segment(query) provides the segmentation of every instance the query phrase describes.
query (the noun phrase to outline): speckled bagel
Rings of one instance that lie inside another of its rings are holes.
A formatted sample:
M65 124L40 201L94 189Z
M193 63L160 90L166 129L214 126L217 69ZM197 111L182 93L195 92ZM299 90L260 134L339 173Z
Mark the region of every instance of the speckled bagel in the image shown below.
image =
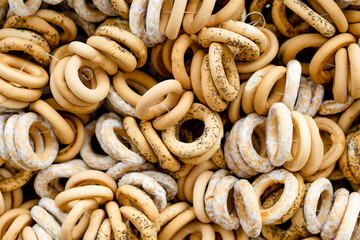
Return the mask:
M171 152L180 157L192 157L200 155L204 153L212 147L216 143L217 139L222 137L223 132L220 132L221 128L218 126L221 124L216 116L213 112L203 105L198 103L193 103L186 115L182 119L179 123L174 124L162 132L162 139L164 143ZM176 136L179 132L179 127L180 129L182 123L191 119L198 119L204 121L205 125L204 134L203 132L202 136L195 141L191 143L186 143L176 140Z

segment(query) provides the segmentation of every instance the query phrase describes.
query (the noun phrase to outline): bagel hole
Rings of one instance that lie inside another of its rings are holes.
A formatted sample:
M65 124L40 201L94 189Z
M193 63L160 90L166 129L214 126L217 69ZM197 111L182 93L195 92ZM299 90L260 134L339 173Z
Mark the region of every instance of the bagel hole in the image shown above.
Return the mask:
M265 2L262 9L257 9L254 11L252 12L261 12L261 14L263 14L266 23L270 23L271 24L273 23L271 14L272 4L273 0L269 0ZM258 21L263 21L263 17L259 14L251 14L253 19L251 20L249 15L246 19L246 23L247 22L250 24L258 23L256 24L258 27L259 23ZM251 1L245 1L246 7L247 10L248 8L249 10Z
M95 77L93 70L90 68L85 66L81 66L78 71L78 75L82 83L88 88L94 88L94 83L92 85L90 81ZM97 81L93 81L95 82Z
M256 152L262 157L266 157L265 139L265 134L265 129L259 128L261 127L256 127L252 134L252 144ZM256 131L264 133L264 135L263 136L259 136L258 132Z
M51 25L59 34L61 36L63 33L64 35L64 31L59 25L49 22L48 20L47 23Z
M321 194L317 203L316 210L316 215L318 218L321 213L321 207L323 203L323 201L325 201L326 196L327 192L323 191Z
M295 26L295 25L299 24L304 21L300 16L293 12L290 8L286 7L286 17L289 23Z
M286 79L284 75L282 78L278 80L272 88L269 94L268 100L267 100L270 106L275 103L277 102L281 102L282 101L285 87Z
M308 48L302 49L295 57L296 60L303 63L310 63L310 62L312 58L318 50L317 48L309 47ZM325 70L331 69L335 63L335 58L333 54L327 61L324 67Z
M33 139L30 134L29 132L29 143L32 150L33 151L35 151L35 144Z
M222 240L223 239L221 235L222 234L220 234L216 232L215 233L215 240ZM190 238L189 237L189 239L190 239Z
M298 61L306 63L309 63L313 56L314 56L318 49L311 47L307 48L306 48L300 51L295 57Z
M148 89L146 89L146 87L134 80L128 79L126 79L126 82L131 90L139 94L139 95L143 95Z
M67 144L62 144L59 140L58 145L59 143L59 152L68 146Z
M60 192L63 191L64 191L66 183L67 183L68 179L69 178L61 177L57 179L55 179L49 183L49 186L54 189Z
M261 206L259 206L263 209L267 209L271 207L279 200L282 195L284 187L284 184L277 183L268 187L261 196L260 200L261 202Z
M289 220L284 223L276 225L277 227L283 230L286 230L290 228L291 224L292 224L291 219Z
M294 126L293 131L293 139L292 137L293 141L292 143L291 152L292 156L295 156L298 150L299 142L298 143L299 138L299 134L296 128Z
M190 74L190 70L192 59L194 55L194 53L192 49L192 48L189 47L185 52L184 57L184 62L186 71L188 75Z
M217 4L220 8L220 5L222 7L228 3L230 1L228 0L217 0L216 2L216 6Z
M85 3L89 8L94 10L98 10L94 3L92 3L94 2L90 0L86 0Z
M324 150L324 154L326 154L331 147L332 145L333 144L329 133L324 131L320 131L320 135L323 142Z
M114 129L115 134L118 140L128 149L130 149L135 152L139 152L138 149L131 144L131 140L130 139L124 130L120 129Z
M43 133L41 130L34 126L31 126L29 130L29 140L30 146L33 152L34 152L38 155L42 154L44 150L45 144ZM38 142L37 142L35 138L38 138Z
M198 2L196 10L193 12L197 12L195 14L195 17L201 8L202 6L203 8L204 1L203 0L199 0L199 2ZM220 1L222 0L217 0L217 5Z
M75 19L71 18L71 14L67 14L65 11L65 15L70 18L74 21L77 27L77 32L78 32L75 39L72 41L77 41L86 42L87 40L92 34L89 36L87 32L84 29L82 24L79 25L78 23L79 23L77 19ZM92 24L94 23L88 23L88 31L90 32L92 28L93 30L94 32L95 30L95 25ZM90 26L93 25L93 28Z
M227 201L226 205L227 204L228 213L230 214L235 210L234 207L234 188L231 188L228 194Z
M154 195L148 192L140 185L136 185L136 187L142 191L152 199L152 202L153 200L155 204L155 200L156 200ZM133 207L138 208L138 210L143 211L134 204L136 203L132 203Z
M347 133L352 133L360 130L360 115L356 117L350 127Z
M212 16L213 15L217 13L223 9L230 1L228 0L217 0L212 12Z
M190 143L194 141L200 137L203 133L205 125L204 124L202 121L196 119L192 119L192 120L185 121L185 122L181 124L179 134L178 140L182 142Z
M128 148L128 149L132 147L128 141L121 135L119 134L121 133L116 133L116 136L119 141L127 148Z
M101 147L99 142L98 142L96 137L94 134L91 139L91 147L96 154L103 155L107 156L108 154L105 153Z

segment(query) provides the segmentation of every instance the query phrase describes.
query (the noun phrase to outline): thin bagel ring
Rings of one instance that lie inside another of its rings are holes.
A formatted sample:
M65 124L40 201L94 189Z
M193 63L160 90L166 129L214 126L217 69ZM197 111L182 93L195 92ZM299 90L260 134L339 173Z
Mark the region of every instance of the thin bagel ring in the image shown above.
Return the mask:
M24 164L28 167L35 169L42 169L48 167L55 160L58 150L59 145L57 140L54 134L51 129L50 124L41 117L33 113L26 113L21 115L16 123L16 126L14 132L15 144L17 149L22 150L18 152L19 156ZM40 155L34 152L29 143L29 132L31 125L37 128L43 132L44 140L45 143L44 150Z
M140 211L133 207L127 206L122 206L120 209L121 213L124 217L125 218L131 221L139 231L141 235L142 239L144 239L155 240L157 235L156 229L154 223L153 223Z
M279 54L282 52L282 61L286 64L291 60L296 58L297 54L303 50L309 47L317 48L317 49L321 47L328 39L321 35L322 34L307 33L295 36L291 38L282 44ZM303 74L309 74L309 63L305 63L301 62L302 75Z
M40 88L44 86L48 83L49 77L45 70L41 67L31 62L27 62L24 59L10 55L6 54L0 54L0 69L1 71L0 76L6 79L12 80L10 81L19 85L31 88ZM18 71L24 66L23 73Z
M40 9L33 15L40 17L48 22L60 27L63 31L64 32L60 34L60 44L62 45L69 42L73 41L76 37L77 33L77 28L73 20L70 18L61 13L52 10L46 9Z
M198 33L198 41L201 46L208 48L212 42L219 42L229 44L230 46L237 47L238 50L235 59L243 61L252 61L256 59L260 56L260 50L256 43L245 37L241 35L231 31L225 29L219 28L204 28Z
M160 216L159 210L158 209L151 197L143 191L136 187L131 185L122 185L117 189L116 196L117 201L122 205L130 206L134 205L138 208L140 208L147 217L150 220L154 223L156 230L159 230L161 225Z
M296 151L293 156L290 157L283 166L288 170L294 172L300 171L306 164L309 158L311 150L311 145L308 144L311 143L311 135L309 127L304 115L296 111L292 111L291 114L293 124L295 132L293 130L294 137L292 137L298 141L296 145ZM293 142L293 146L295 145Z
M175 173L177 171L185 171L183 170L190 168L188 167L184 168L185 166L181 167L179 161L172 155L159 136L156 131L153 127L151 122L147 121L141 121L140 124L140 129L147 141L158 158L160 167L171 171ZM193 165L188 165L191 166Z
M71 210L65 219L61 227L61 237L65 239L69 239L76 238L76 236L83 235L86 230L86 227L81 225L84 225L84 221L86 223L90 221L90 216L86 215L83 214L87 211L89 211L94 210L98 208L98 203L96 200L92 199L86 199L78 202Z
M280 166L284 164L289 158L291 152L293 131L293 125L290 112L288 108L284 104L280 103L275 103L270 108L267 120L266 129L266 139L267 151L269 158L271 162L274 166Z
M48 104L45 101L39 100L36 101L31 103L29 107L32 110L38 113L48 120L51 125L54 132L60 142L64 144L68 144L74 141L75 135L73 131L70 126L61 115Z
M111 167L115 165L117 161L111 157L107 155L102 155L95 153L93 149L92 150L91 141L92 137L95 135L96 121L93 121L85 127L85 138L84 143L80 151L80 155L86 164L95 169L102 170L107 170Z
M332 74L328 71L323 70L326 63L329 57L333 55L337 50L341 48L349 45L357 41L354 36L348 33L344 33L336 36L332 38L322 45L313 57L310 63L309 69L309 73L311 78L315 83L319 83L321 84L330 82L332 79Z
M262 128L261 127L265 128L266 118L259 115L255 113L252 113L245 117L238 131L237 140L238 145L241 155L245 161L254 171L266 173L274 169L274 165L270 162L269 157L263 157L258 154L254 148L252 141L252 133L256 127Z
M302 33L307 32L311 30L311 26L305 21L301 22L295 26L292 25L288 20L286 14L286 5L280 0L275 0L273 3L271 10L272 16L273 21L278 30L283 36L288 37L293 37Z
M165 207L167 202L166 197L166 192L164 188L154 179L149 176L145 175L145 174L133 172L134 173L129 173L125 175L119 180L118 185L118 186L129 185L140 187L140 186L144 189L146 193L151 195L154 199L154 201L160 213Z
M245 37L253 41L257 44L259 48L261 53L265 51L268 48L269 44L267 36L260 30L257 28L249 24L239 21L227 20L219 25L220 28L226 29L232 31Z
M173 72L174 79L178 80L181 84L183 88L187 90L191 90L191 86L190 77L187 72L184 60L184 56L187 49L191 49L194 54L196 53L199 48L199 46L197 42L197 38L193 35L183 34L177 38L173 46L171 54L172 74Z
M198 156L205 153L208 150L217 142L218 138L222 138L222 132L220 132L221 128L219 127L221 123L214 113L202 104L197 103L193 103L186 115L182 119L181 121L173 125L166 129L162 133L162 139L164 143L172 153L182 158ZM198 139L191 143L186 143L179 141L176 137L183 122L191 119L198 119L204 121L205 125L205 131Z
M229 168L233 171L236 176L243 178L248 178L257 174L257 172L252 169L244 160L239 150L238 144L238 140L239 130L241 126L244 119L240 119L240 120L236 122L232 129L231 128L230 134L226 139L224 146L224 154L225 160Z
M331 183L328 179L324 178L319 178L311 184L311 185L305 198L304 211L306 222L307 229L314 234L320 233L320 231L325 223L327 217L329 213L331 207L333 195L333 191ZM320 213L316 213L316 209L320 196L323 192L320 208Z
M167 80L157 84L153 87L148 90L139 100L135 108L135 112L138 117L143 120L149 120L158 116L164 113L175 106L182 93L182 89L181 85L178 81L174 80ZM163 95L167 95L166 99L155 105L151 105L158 100L157 99Z
M78 41L72 41L68 46L68 50L70 54L75 54L79 55L84 58L92 61L96 63L104 69L108 74L113 75L117 73L118 69L116 64L110 60L100 52L94 48L89 45L86 44Z
M114 196L114 194L110 188L104 186L96 185L88 185L86 186L82 186L69 189L58 194L55 199L55 203L57 207L63 210L68 211L72 209L75 205L79 202L74 200L91 200L96 199L95 201L100 205L112 200Z
M284 4L294 12L302 18L314 28L326 37L331 37L335 34L336 30L334 26L321 16L317 13L311 9L305 4L297 0L284 0L283 4ZM330 6L334 7L338 7L335 3Z
M134 81L142 86L146 89L150 89L151 88L157 84L156 80L147 74L141 71L137 70L135 70L135 71L127 73L128 72L118 72L113 78L113 86L116 91L120 96L123 99L132 106L135 107L141 97L141 95L130 88L129 85L132 86L131 85L135 86L136 85L130 83L130 81Z
M77 55L75 55L70 58L65 67L65 79L68 86L75 95L81 99L90 103L95 103L100 101L104 99L107 95L109 91L110 86L110 82L108 77L104 70L99 67L95 67L95 65L92 61L86 60ZM87 88L81 81L78 74L79 68L82 66L86 66L91 68L94 73L96 81L96 88L92 89Z
M145 137L141 131L137 122L135 118L130 116L128 116L123 119L124 129L131 140L131 141L144 157L145 158L150 162L154 163L158 162L158 158L150 146Z
M291 173L283 169L278 169L280 170L275 170L269 173L264 174L258 177L252 184L258 200L267 188L274 183L285 183L284 193L279 200L275 205L267 209L260 209L261 213L262 221L264 225L270 224L278 220L287 213L292 206L298 194L299 189L298 188L299 183L295 176Z
M298 93L300 83L301 75L301 63L296 60L292 60L287 63L286 82L285 86L284 95L282 101L290 110L293 110L295 105L296 100Z
M49 44L52 50L53 49L59 44L60 38L58 31L43 19L37 16L31 16L25 17L17 16L13 16L6 20L4 27L5 28L23 28L34 31L41 34L46 40Z
M232 55L230 49L225 45L214 42L210 45L209 50L209 63L211 75L215 86L219 93L222 98L227 101L234 101L238 97L240 84L240 79L238 73L236 69L236 65L231 62Z
M247 180L242 179L235 183L234 190L235 206L239 219L241 226L248 236L252 237L256 237L260 235L261 230L262 222L261 214L258 200L255 192L251 185Z
M19 38L12 37L8 37L1 40L0 41L0 52L2 53L6 53L10 51L22 51L30 55L35 61L41 65L41 66L46 67L50 64L50 57L41 46L28 40Z
M204 98L206 105L207 105L214 111L221 112L225 110L228 106L228 102L221 98L221 97L215 85L211 75L210 66L210 61L209 56L207 53L202 60L201 69L201 76L200 80L201 84L202 95Z
M206 3L202 4L201 5L199 10L195 13L189 13L184 15L183 22L183 27L185 32L189 34L194 34L201 30L201 29L207 22L211 15L211 14L216 2L215 0L207 0ZM189 1L186 7L186 12L194 12L196 11L198 6L199 6L200 1L196 0L193 0Z
M134 70L136 68L137 64L136 58L132 53L128 51L124 48L120 46L117 42L106 37L98 36L92 36L87 39L86 44L87 44L93 47L101 52L107 57L111 60L115 62L122 71L130 72Z
M105 186L111 189L115 195L115 193L117 188L116 182L109 176L107 174L97 170L85 170L75 174L67 181L64 189L65 191L69 189L81 186L88 185L94 185L94 184L98 185Z
M0 39L3 39L9 37L15 37L29 40L41 46L46 52L50 52L50 47L48 43L45 39L44 37L43 37L39 34L32 31L20 29L12 28L4 28L0 30Z
M191 221L196 219L196 216L193 207L191 207L185 210L170 221L162 230L158 235L158 240L163 240L171 238L182 228Z
M64 162L73 159L80 151L85 139L85 130L84 126L82 122L79 118L75 116L70 114L62 113L61 115L70 126L75 133L75 140L65 147L61 149L59 149L55 162L59 163L60 162Z
M176 106L167 113L154 119L152 122L154 127L158 130L164 130L174 124L175 124L181 120L183 116L187 115L186 114L189 110L193 102L194 98L194 94L190 91L185 91L181 96L178 103L177 102Z
M123 124L121 120L109 117L107 118L103 119L98 119L96 126L96 135L102 149L108 154L112 157L127 164L139 165L145 162L145 159L135 151L129 149L117 138L116 133L122 137L126 142L131 142L124 129Z
M332 92L333 90L334 99L336 102L343 103L347 100L348 88L347 77L348 79L348 67L349 63L348 54L347 50L344 48L340 48L335 54L335 71L333 83L333 87Z
M273 32L265 28L261 30L266 36L267 37L268 45L265 51L255 60L251 62L239 62L241 61L236 62L237 70L238 68L239 73L249 73L254 72L260 69L264 68L269 65L269 64L276 56L279 50L279 42L276 36Z
M214 203L213 205L214 199L214 194L216 190L217 185L222 178L229 175L230 174L227 170L221 169L217 171L211 177L206 190L204 199L205 205L205 210L207 215L209 219L214 222L216 221L215 217L214 208Z
M342 154L344 150L345 146L345 136L343 132L337 124L333 121L327 118L318 117L314 119L320 131L325 131L329 133L332 141L332 145L330 149L326 152L324 156L323 161L319 169L320 170L326 169L338 160Z
M271 107L273 103L272 96L269 97L271 91L273 86L278 82L278 84L286 83L285 82L285 75L287 70L285 67L281 66L277 66L272 68L264 75L264 76L256 91L254 99L254 108L257 113L262 114L264 115L268 113L269 108Z
M211 171L202 171L204 172L200 173L196 179L193 189L193 197L192 199L195 213L199 221L204 222L202 223L207 223L211 222L211 220L207 215L205 210L204 199L206 188L206 186L214 173Z
M59 178L69 178L77 173L82 171L89 170L89 168L83 161L78 159L74 159L64 163L58 164L53 164L47 168L40 171L36 176L34 183L34 187L35 191L40 197L45 198L49 198L53 199L59 194L58 190L50 186L50 182L51 182Z
M334 202L331 210L323 227L321 231L321 238L325 240L329 240L334 238L336 234L337 230L340 225L342 221L348 204L349 198L349 191L343 188L339 188L334 194Z
M137 37L132 33L129 31L124 30L126 29L120 29L115 26L111 26L107 25L108 26L103 26L98 28L95 33L94 36L100 36L107 37L126 46L137 59L137 63L136 67L138 68L144 66L147 60L147 49L144 43Z
M240 225L239 220L237 217L236 209L234 209L230 213L227 204L223 204L227 199L231 189L233 189L235 184L239 180L233 176L224 176L218 183L214 192L214 198L213 196L212 206L214 214L214 222L219 225L223 228L227 230L232 230L237 229Z

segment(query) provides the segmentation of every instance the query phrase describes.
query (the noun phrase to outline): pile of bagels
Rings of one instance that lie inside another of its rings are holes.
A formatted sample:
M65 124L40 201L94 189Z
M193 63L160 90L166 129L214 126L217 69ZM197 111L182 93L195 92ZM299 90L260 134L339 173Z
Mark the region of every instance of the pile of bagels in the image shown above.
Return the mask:
M127 239L160 240L216 240L280 239L285 240L360 240L360 0L91 0L9 0L0 2L0 238L7 240L123 240Z

